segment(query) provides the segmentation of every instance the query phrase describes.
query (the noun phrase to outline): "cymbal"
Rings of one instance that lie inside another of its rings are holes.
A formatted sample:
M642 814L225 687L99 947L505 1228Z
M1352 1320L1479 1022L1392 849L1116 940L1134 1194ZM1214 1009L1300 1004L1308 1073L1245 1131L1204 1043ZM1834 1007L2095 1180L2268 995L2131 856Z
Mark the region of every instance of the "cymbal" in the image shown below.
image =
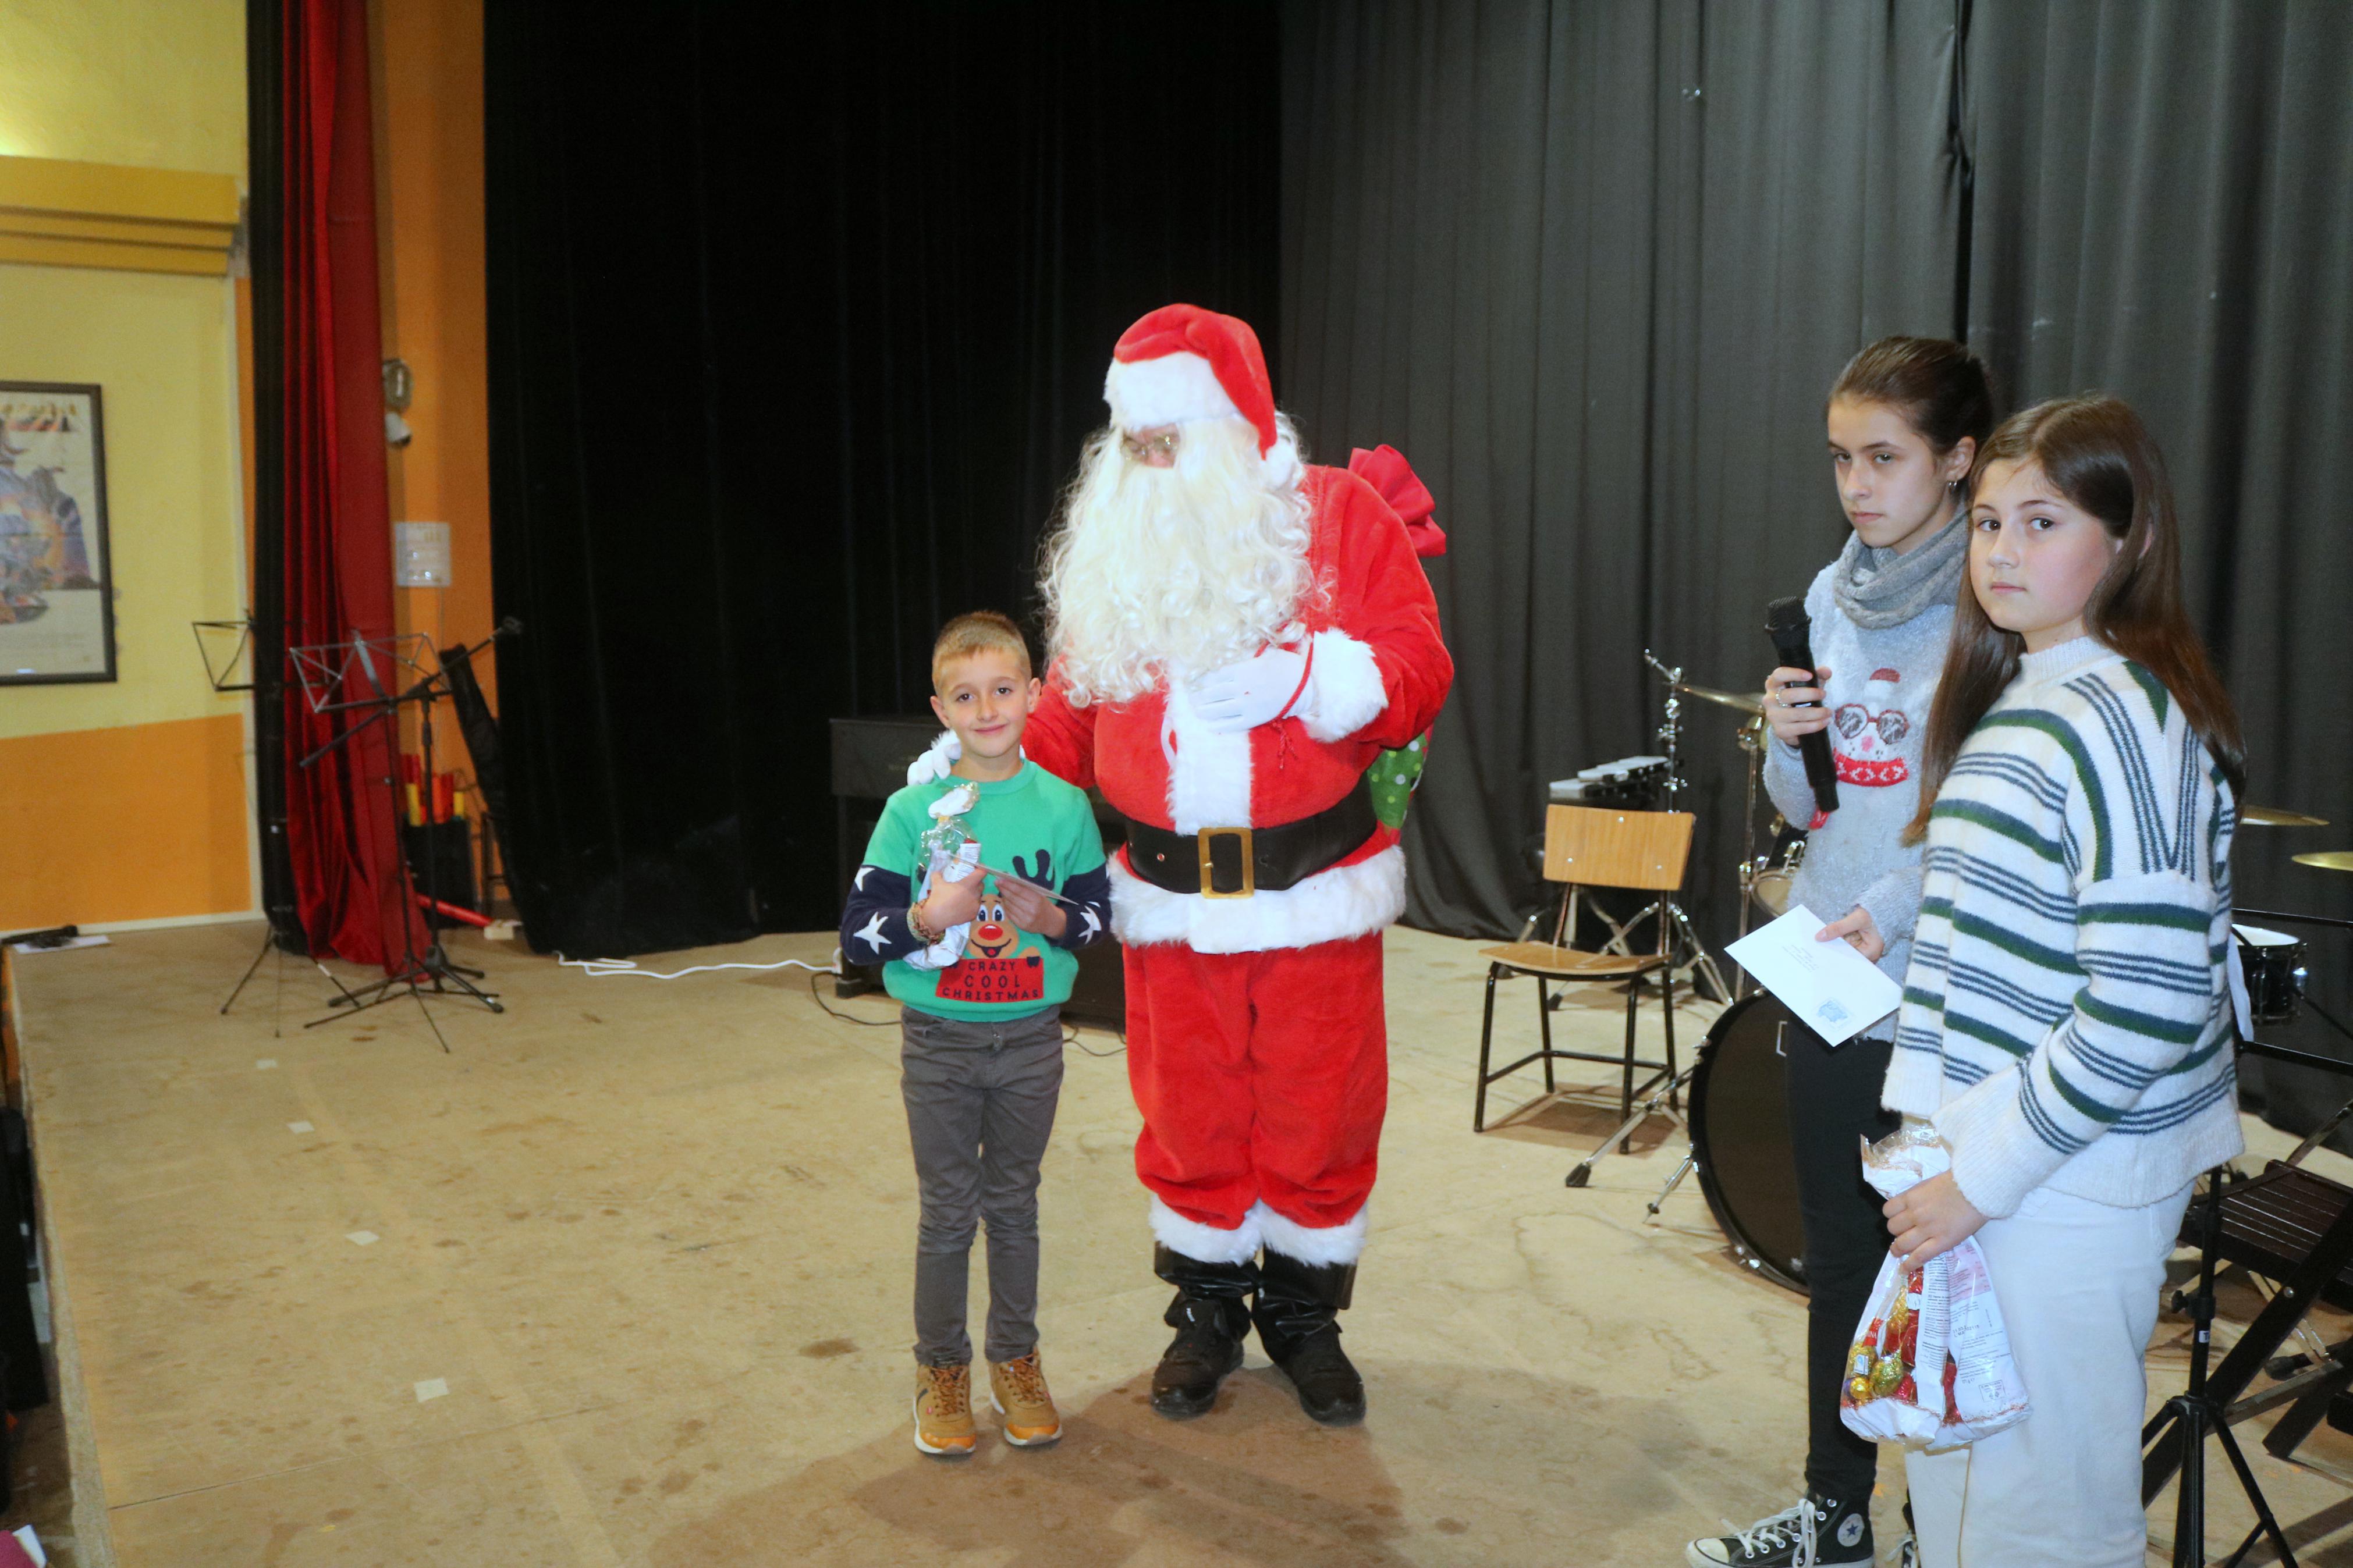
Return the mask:
M1712 703L1743 712L1752 717L1761 717L1763 713L1762 700L1758 696L1730 692L1680 681L1672 684L1675 690Z
M2242 809L2240 822L2248 826L2270 826L2297 827L2325 826L2329 825L2327 820L2283 808L2252 805Z
M2353 871L2353 850L2308 853L2293 857L2296 863L2325 869Z

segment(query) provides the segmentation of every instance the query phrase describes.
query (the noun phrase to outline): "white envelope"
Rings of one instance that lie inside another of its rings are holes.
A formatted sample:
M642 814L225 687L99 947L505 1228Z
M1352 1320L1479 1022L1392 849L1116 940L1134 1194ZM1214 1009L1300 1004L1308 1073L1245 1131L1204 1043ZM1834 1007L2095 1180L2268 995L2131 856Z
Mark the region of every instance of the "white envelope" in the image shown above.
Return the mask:
M1846 941L1817 942L1815 936L1828 922L1799 904L1774 921L1727 947L1728 954L1829 1044L1836 1047L1895 1011L1901 1003L1901 989Z

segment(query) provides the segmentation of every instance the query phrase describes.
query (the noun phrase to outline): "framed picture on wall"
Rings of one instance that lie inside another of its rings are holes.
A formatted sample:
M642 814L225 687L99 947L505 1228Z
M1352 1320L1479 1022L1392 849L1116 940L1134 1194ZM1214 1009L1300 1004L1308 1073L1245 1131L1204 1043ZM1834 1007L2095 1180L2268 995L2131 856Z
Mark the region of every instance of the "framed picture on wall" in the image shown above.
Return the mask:
M100 387L96 385L0 381L0 685L115 680L116 673Z

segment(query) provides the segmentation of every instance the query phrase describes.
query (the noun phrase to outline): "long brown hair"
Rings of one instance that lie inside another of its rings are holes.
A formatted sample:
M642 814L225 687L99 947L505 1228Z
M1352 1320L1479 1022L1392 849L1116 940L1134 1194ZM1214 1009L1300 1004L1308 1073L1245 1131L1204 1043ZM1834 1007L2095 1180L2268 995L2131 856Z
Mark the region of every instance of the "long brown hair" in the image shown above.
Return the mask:
M2086 394L2043 402L2010 417L1979 448L1967 481L1973 498L1992 463L2034 464L2069 502L2097 519L2120 545L2085 606L2084 626L2100 642L2150 671L2168 691L2237 794L2244 787L2244 751L2235 710L2183 605L2179 527L2172 491L2161 452L2137 414L2124 401L2104 394ZM1972 590L1959 596L1944 668L1925 739L1920 806L1904 838L1915 843L1924 837L1936 796L1965 741L2020 669L2023 637L1992 625Z

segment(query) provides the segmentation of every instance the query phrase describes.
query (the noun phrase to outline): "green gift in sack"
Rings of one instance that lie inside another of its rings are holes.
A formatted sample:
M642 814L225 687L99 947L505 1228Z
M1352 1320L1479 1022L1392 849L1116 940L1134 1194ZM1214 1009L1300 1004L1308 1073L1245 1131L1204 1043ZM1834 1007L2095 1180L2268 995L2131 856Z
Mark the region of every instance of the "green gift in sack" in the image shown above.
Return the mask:
M1403 521L1417 556L1426 560L1445 552L1445 533L1433 521L1434 502L1429 490L1396 449L1385 445L1370 450L1352 450L1348 469L1368 482ZM1377 819L1386 826L1400 830L1414 790L1419 786L1425 766L1430 733L1427 731L1402 749L1383 751L1366 772Z
M1403 748L1381 752L1366 772L1377 817L1387 827L1401 829L1412 794L1420 781L1425 765L1430 735L1427 731Z

